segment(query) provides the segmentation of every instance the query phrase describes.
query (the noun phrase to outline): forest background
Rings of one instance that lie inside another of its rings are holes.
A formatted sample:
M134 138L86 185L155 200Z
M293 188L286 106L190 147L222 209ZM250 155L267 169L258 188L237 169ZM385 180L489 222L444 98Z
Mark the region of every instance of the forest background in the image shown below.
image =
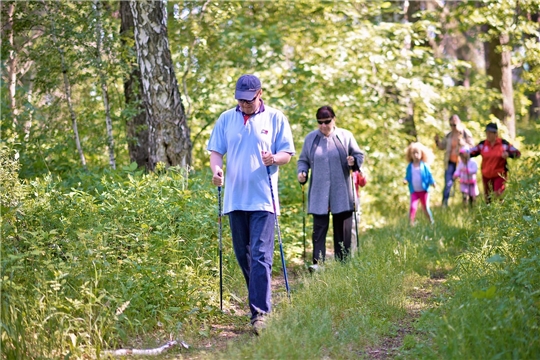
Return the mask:
M382 228L408 207L408 195L401 182L405 167L403 151L412 140L432 146L438 158L432 167L438 180L443 178L442 154L434 149L433 135L447 133L449 115L458 114L477 140L482 139L485 124L493 120L501 125L501 134L517 145L533 144L540 120L540 1L485 1L367 1L345 2L270 1L214 2L208 1L129 2L123 1L2 1L2 85L1 89L2 231L2 345L14 354L49 353L86 346L101 349L164 325L179 330L217 316L215 286L215 190L210 186L206 145L212 126L221 112L235 105L233 95L235 81L242 73L254 73L262 79L265 102L282 110L289 118L298 151L306 134L315 128L314 113L319 106L329 104L337 111L337 125L352 131L366 155L365 169L370 183L363 193L363 210L370 214L362 228ZM281 169L282 233L292 241L284 244L289 261L302 256L301 191L296 181L294 163ZM231 278L235 278L234 259L227 250L225 261ZM432 198L437 205L442 183ZM136 314L150 314L142 321ZM173 249L164 257L162 249ZM23 341L30 330L34 335Z

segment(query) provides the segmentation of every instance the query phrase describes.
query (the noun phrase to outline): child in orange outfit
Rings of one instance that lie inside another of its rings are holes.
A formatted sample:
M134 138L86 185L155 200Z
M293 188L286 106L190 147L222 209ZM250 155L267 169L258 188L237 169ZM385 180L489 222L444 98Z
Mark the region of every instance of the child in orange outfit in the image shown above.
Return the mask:
M494 194L498 196L502 195L505 189L505 184L508 172L507 161L508 158L519 158L521 155L520 151L507 141L498 136L498 127L496 123L489 123L486 127L486 139L482 141L470 150L470 156L473 157L480 155L482 156L482 164L481 169L484 188L484 192L486 203L490 202Z

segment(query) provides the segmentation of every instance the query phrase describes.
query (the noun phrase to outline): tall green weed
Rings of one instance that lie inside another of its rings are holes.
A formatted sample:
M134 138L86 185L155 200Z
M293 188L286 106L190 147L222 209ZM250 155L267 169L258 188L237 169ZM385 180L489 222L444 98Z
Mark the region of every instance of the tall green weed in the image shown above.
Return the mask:
M99 354L103 349L119 346L138 335L166 329L179 334L219 316L218 266L217 255L217 200L202 177L188 180L187 172L172 168L160 174L144 174L126 166L124 170L96 173L80 173L66 181L52 178L36 179L25 185L28 193L20 216L11 228L2 227L2 352L12 358L50 358L90 351ZM235 262L228 251L224 256L225 272ZM226 248L228 239L225 226L224 240Z
M437 309L427 313L422 321L432 336L430 341L436 344L434 358L530 359L537 358L540 350L540 259L540 175L537 170L540 166L540 158L537 151L523 158L512 179L504 201L480 207L479 211L471 220L475 225L468 240L468 249L457 258L457 267L449 283L449 291L452 296ZM416 352L413 357L420 355Z

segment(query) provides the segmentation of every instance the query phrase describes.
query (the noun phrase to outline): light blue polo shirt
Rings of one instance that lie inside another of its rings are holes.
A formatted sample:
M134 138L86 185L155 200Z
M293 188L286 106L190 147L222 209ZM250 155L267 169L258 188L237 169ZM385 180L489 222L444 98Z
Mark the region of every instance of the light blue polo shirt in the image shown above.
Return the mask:
M288 120L282 112L268 106L261 104L262 112L252 115L245 124L242 112L235 108L228 110L221 114L211 134L207 149L224 155L226 163L223 210L224 214L237 210L248 211L263 211L274 212L267 170L262 161L261 152L266 151L274 154L283 151L294 155L295 151L292 135ZM270 166L270 170L277 214L280 214L278 190L278 166Z

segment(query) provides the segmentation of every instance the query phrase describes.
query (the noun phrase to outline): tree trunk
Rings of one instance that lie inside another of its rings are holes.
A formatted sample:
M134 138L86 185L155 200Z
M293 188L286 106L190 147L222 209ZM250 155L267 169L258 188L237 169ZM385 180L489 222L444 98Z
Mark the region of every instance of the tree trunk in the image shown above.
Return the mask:
M71 96L71 86L67 75L68 71L67 66L65 62L65 57L62 48L58 43L56 35L56 31L54 21L53 26L52 34L53 44L56 48L60 55L61 61L61 67L63 75L64 89L66 98L68 105L69 110L72 121L72 126L74 133L74 138L83 168L86 170L86 162L83 150L80 141L78 130L77 120L76 115L74 111ZM49 14L51 12L48 10Z
M512 139L515 138L515 115L513 95L512 73L511 64L511 56L510 49L507 49L510 37L506 34L501 34L498 38L494 37L490 41L485 43L486 69L486 73L492 77L489 87L500 91L502 98L502 102L491 106L491 113L506 125L509 131L509 135Z
M29 71L31 71L30 76L27 87L28 87L27 94L26 93L27 99L28 104L33 104L33 91L35 83L35 68L33 68ZM30 136L32 128L33 112L29 112L27 116L27 118L24 124L24 141L27 142L30 140Z
M486 74L491 77L491 81L488 85L488 88L499 89L499 85L501 80L500 61L500 54L497 53L496 49L499 44L499 39L492 39L489 41L484 43L484 49L486 70ZM495 114L496 108L492 107L491 113ZM484 33L487 32L487 26L484 26L483 29ZM500 113L499 116L496 115L499 119Z
M509 34L500 34L500 43L502 47L501 54L501 79L500 86L502 97L502 119L507 127L508 129L510 138L514 139L516 134L515 121L515 111L513 95L512 70L511 61L511 50L509 47Z
M187 166L191 164L191 148L190 131L187 124L169 47L166 22L167 18L166 9L162 1L139 1L131 0L130 5L133 15L135 40L138 62L141 73L142 97L149 125L148 160L147 168L153 171L158 163L162 163L166 166Z
M8 17L4 25L7 29L8 33L7 36L9 44L11 48L9 52L7 64L8 82L9 104L11 112L12 118L13 130L15 131L18 124L18 111L16 101L16 91L18 59L16 53L14 41L14 28L13 30L15 7L16 3L14 2L8 5Z
M404 132L411 136L415 138L415 141L418 141L418 136L414 116L414 104L410 97L410 90L408 90L406 94L403 95L406 106L406 115L400 120L403 125ZM403 3L403 8L404 16L403 23L409 23L415 13L420 10L422 4L419 2L410 2L406 0ZM410 39L404 41L403 47L404 53L408 53L411 48L411 44Z
M129 75L124 81L124 94L126 107L135 111L135 114L127 120L127 133L128 149L131 162L136 162L139 167L146 167L149 161L148 148L149 135L146 114L141 97L142 92L141 83L141 75L137 64L137 60L135 56L127 62L131 66ZM133 31L134 31L133 17L129 3L129 1L120 1L120 8L121 24L120 33L123 45L127 46L128 42L127 39L134 39ZM133 49L134 54L137 49Z
M103 67L102 56L101 58L102 44L101 7L101 0L95 0L94 4L96 12L96 39L97 65L102 91L103 101L105 110L107 139L107 144L109 152L109 160L110 166L116 170L116 166L114 150L114 139L113 135L112 122L110 114L110 109L108 89L106 80L106 76Z
M534 121L536 121L540 120L540 92L536 92L529 95L528 98L531 102L531 104L529 108L529 118Z
M32 69L33 65L33 61L24 57L27 48L32 48L34 40L42 35L42 29L33 28L29 31L23 32L14 30L17 22L26 21L20 19L21 15L28 17L38 16L26 3L13 1L9 3L5 2L0 3L2 14L6 14L1 30L2 39L6 39L8 52L7 56L5 77L7 86L8 101L12 119L13 136L17 136L16 132L20 130L20 126L19 122L21 118L26 119L23 125L24 141L29 139L32 122L31 116L31 112L26 109L22 99L21 94L17 94L17 87L21 85L21 81L26 73ZM31 88L33 80L31 77L29 87Z
M531 102L531 105L529 107L529 119L535 121L540 120L540 91L533 92L535 93L528 94L528 98ZM529 14L528 19L533 22L537 23L537 28L540 32L540 13L533 14ZM540 86L540 79L537 79L536 88L537 90ZM537 36L536 38L537 42L540 42L540 38ZM531 38L530 34L527 38Z

